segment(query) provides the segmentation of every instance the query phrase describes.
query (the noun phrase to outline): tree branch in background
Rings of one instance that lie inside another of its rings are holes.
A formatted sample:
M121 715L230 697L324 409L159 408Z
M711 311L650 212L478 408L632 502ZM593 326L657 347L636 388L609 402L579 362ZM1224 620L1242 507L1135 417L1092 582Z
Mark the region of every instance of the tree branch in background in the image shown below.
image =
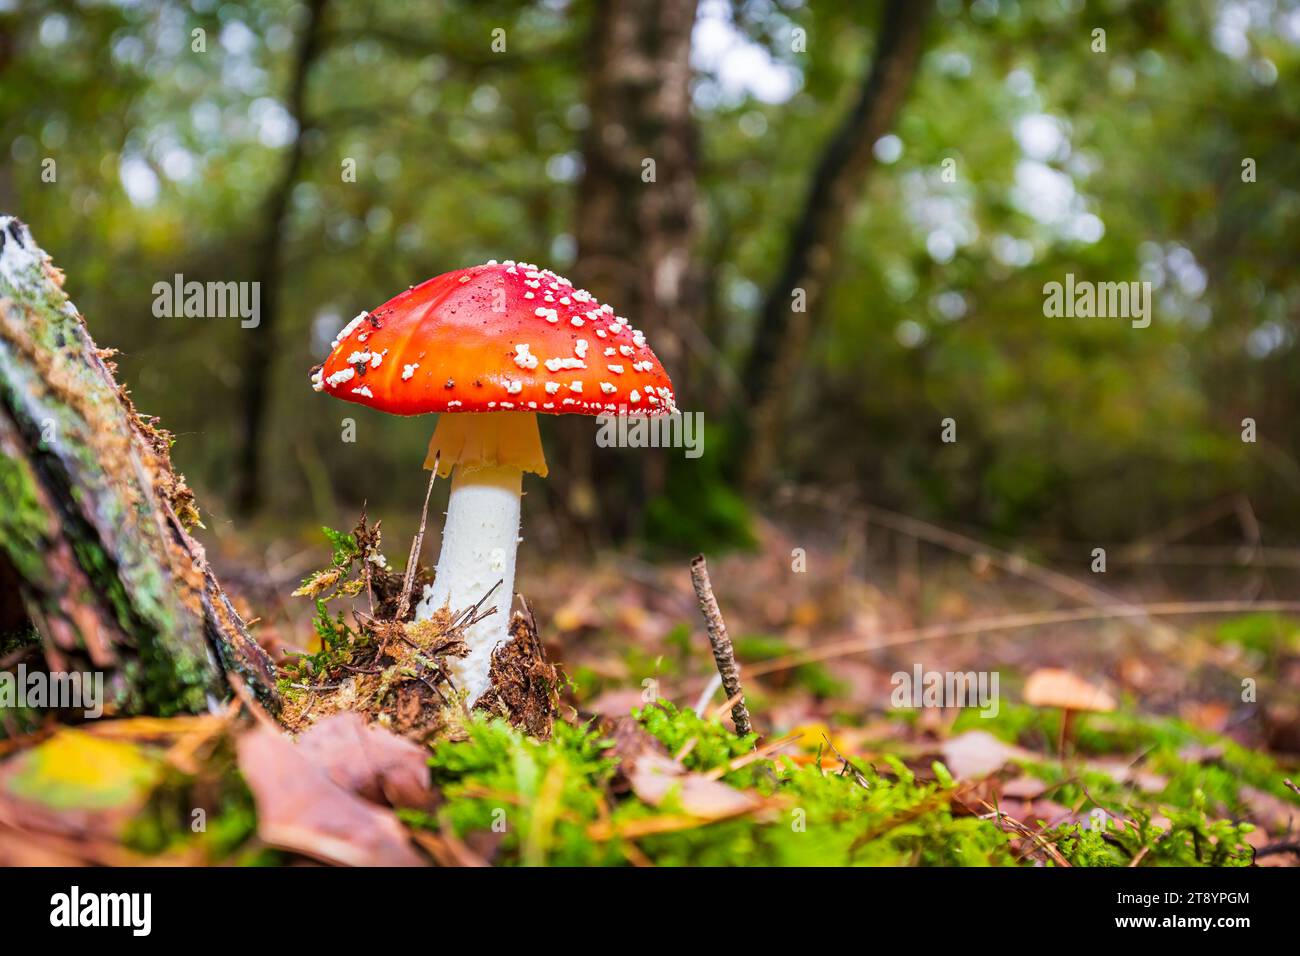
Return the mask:
M747 384L753 440L746 455L745 485L754 490L764 479L773 461L781 425L780 407L808 341L812 320L823 298L836 258L836 247L862 191L873 163L872 146L891 129L919 63L930 6L929 0L889 0L871 65L856 103L825 148L819 160L781 271L764 300L743 379ZM794 310L794 293L803 290L802 312Z
M274 668L238 616L207 563L203 548L187 532L199 519L189 487L170 465L170 436L138 413L115 379L107 351L98 349L62 289L62 276L17 218L0 217L0 503L0 625L13 628L15 608L39 635L46 665L54 672L104 672L106 702L127 712L205 711L210 697L226 696L224 672L238 674L266 704L277 703Z
M261 294L261 321L257 328L250 330L242 365L244 379L240 393L239 442L236 460L235 505L243 515L255 511L262 500L259 479L272 365L277 349L278 292L282 273L289 201L301 169L307 123L305 99L308 76L322 49L322 28L327 0L308 0L306 17L295 60L286 106L295 123L296 129L279 176L262 204L265 214L259 237L254 242L254 261Z

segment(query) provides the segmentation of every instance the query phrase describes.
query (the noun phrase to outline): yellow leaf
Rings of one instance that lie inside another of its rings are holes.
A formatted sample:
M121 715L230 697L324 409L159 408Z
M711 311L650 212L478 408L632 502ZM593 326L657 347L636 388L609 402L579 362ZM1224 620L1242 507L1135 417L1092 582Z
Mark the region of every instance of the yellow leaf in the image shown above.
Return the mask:
M158 758L130 743L97 737L81 731L68 729L13 758L0 776L0 784L9 794L57 809L108 809L141 798L159 781L163 768Z

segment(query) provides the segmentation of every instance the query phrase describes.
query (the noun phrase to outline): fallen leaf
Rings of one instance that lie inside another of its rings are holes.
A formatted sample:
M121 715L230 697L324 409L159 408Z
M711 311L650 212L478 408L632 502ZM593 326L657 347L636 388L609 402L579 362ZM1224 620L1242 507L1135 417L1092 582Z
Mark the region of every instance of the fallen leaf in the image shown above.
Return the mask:
M948 739L940 747L944 763L955 777L961 779L977 778L995 772L1011 761L1028 758L1030 754L1022 748L1005 743L988 732L973 730Z
M360 866L420 866L423 862L407 841L406 832L392 812L368 802L340 786L283 735L260 723L237 739L238 765L256 801L259 835L266 843L329 863Z
M93 864L104 865L130 865L146 862L123 848L119 841L124 827L138 812L162 777L164 766L160 758L133 743L98 738L79 730L65 729L0 765L0 865L13 866Z
M612 717L619 717L630 714L632 710L646 706L643 689L638 688L616 688L602 692L580 708L585 712Z
M611 735L614 743L610 753L619 759L621 776L639 799L652 806L660 806L672 795L676 797L682 810L689 816L713 820L743 814L763 805L758 797L697 773L690 772L666 753L661 743L630 717L616 721Z
M741 814L760 807L761 802L757 797L696 773L688 772L670 758L657 755L647 755L640 760L629 776L633 792L644 802L658 807L673 794L682 809L688 815L714 820Z
M1086 762L1087 768L1106 774L1120 784L1130 784L1147 793L1159 793L1168 786L1168 778L1133 765L1130 760L1120 759L1094 759Z
M1252 820L1268 831L1274 833L1288 832L1300 825L1300 807L1273 794L1248 785L1243 785L1239 791L1240 797L1249 809L1251 813Z
M349 711L332 714L314 724L297 738L297 749L342 788L377 803L410 808L429 808L433 803L427 750L375 723L367 723L360 713Z
M67 729L7 762L0 780L0 790L12 795L52 809L100 810L118 807L142 799L159 779L162 767L158 759L129 742L100 738L78 730Z

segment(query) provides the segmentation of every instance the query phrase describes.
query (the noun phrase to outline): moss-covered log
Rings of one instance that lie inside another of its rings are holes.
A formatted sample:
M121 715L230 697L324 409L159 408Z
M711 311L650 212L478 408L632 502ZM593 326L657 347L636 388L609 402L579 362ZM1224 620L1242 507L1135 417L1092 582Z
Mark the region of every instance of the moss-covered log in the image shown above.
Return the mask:
M0 575L0 620L14 621L16 608L36 627L49 669L104 672L107 702L123 712L167 713L200 710L229 693L225 672L236 672L266 703L275 704L274 669L241 620L210 569L202 548L187 531L199 521L191 492L169 462L171 437L139 413L115 379L109 351L97 348L76 309L62 290L62 276L18 219L0 216L0 564L9 564Z

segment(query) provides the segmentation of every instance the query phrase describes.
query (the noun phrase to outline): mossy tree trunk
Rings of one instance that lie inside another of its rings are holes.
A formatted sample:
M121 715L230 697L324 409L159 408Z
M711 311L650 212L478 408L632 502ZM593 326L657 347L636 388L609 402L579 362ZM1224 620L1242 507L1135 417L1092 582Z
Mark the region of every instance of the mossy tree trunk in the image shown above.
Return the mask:
M105 674L106 702L120 712L168 713L200 710L229 695L226 673L235 672L268 705L276 702L273 665L251 636L210 569L202 547L187 533L199 520L191 492L169 462L171 437L139 413L115 379L110 350L97 349L80 315L62 290L62 276L19 220L0 215L0 566L0 622L24 615L38 633L47 666L53 671L99 671Z

